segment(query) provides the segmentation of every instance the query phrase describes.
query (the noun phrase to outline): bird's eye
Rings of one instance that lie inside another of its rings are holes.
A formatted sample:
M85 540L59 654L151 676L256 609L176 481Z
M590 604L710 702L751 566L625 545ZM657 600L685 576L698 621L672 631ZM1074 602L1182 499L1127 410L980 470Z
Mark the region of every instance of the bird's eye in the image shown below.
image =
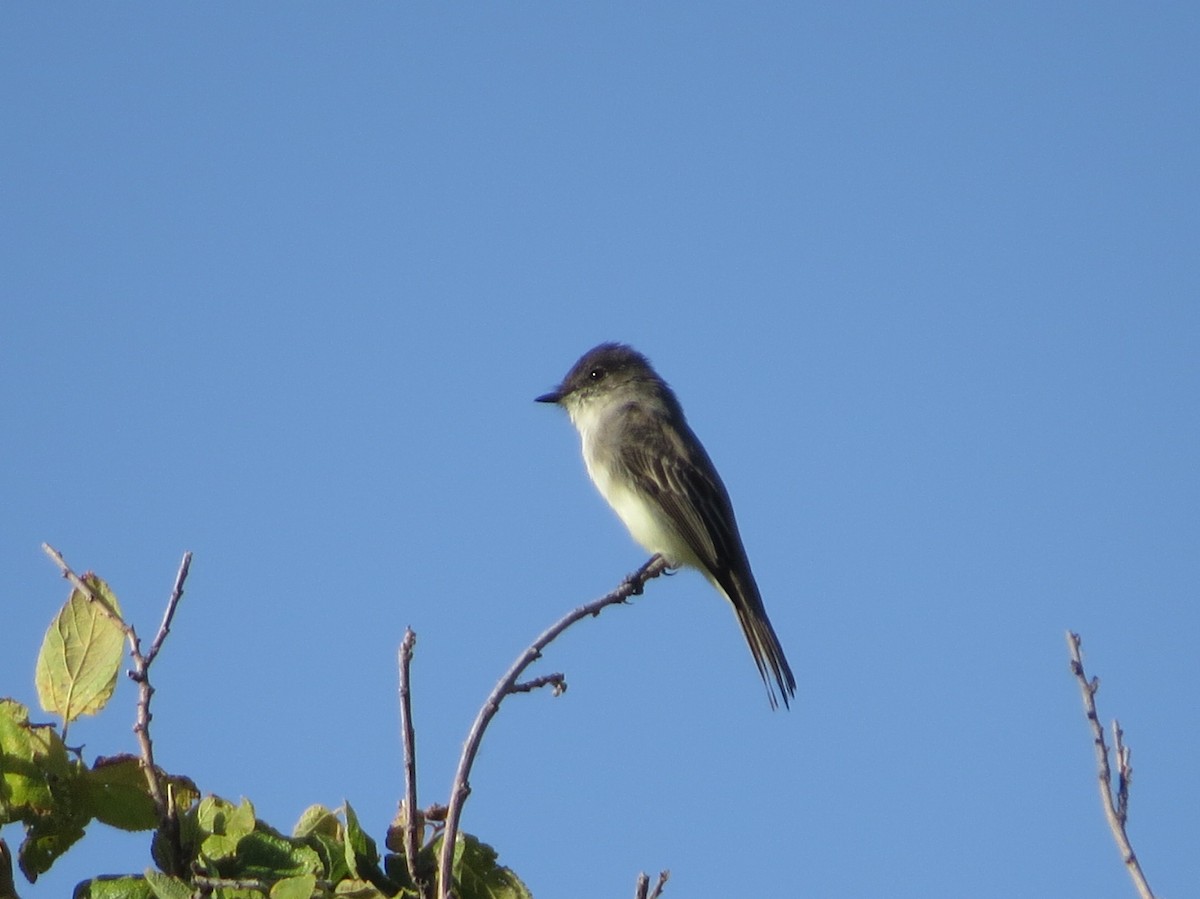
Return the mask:
M593 381L598 381L604 377L606 373L605 369L599 367L591 369L589 376Z

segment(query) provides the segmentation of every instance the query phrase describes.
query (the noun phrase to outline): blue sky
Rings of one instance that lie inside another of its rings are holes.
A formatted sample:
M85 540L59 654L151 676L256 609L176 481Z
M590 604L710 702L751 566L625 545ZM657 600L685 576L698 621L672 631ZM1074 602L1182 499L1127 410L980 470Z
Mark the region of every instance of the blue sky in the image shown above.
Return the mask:
M532 403L592 344L618 338L644 350L673 385L730 489L757 578L800 685L791 713L772 713L731 613L697 574L656 581L635 604L582 624L553 647L537 671L566 671L569 693L513 697L484 743L464 821L543 897L631 896L637 871L673 870L668 897L1132 896L1095 795L1092 754L1062 634L1081 630L1103 717L1120 716L1135 756L1131 833L1154 888L1181 897L1194 885L1200 797L1196 586L1200 581L1200 178L1197 165L1200 9L1188 4L340 4L131 4L0 8L3 497L0 512L1 693L32 703L35 650L66 589L38 548L44 540L108 579L142 632L154 631L183 550L196 553L186 599L156 670L155 739L160 762L288 829L308 804L351 802L380 837L401 791L394 656L406 624L418 631L414 689L422 804L446 800L459 749L478 706L517 653L565 610L608 591L644 557L587 482L574 433L560 411ZM82 877L148 865L147 839L97 830L23 896L62 897ZM125 684L107 713L71 728L90 755L132 751L132 690Z

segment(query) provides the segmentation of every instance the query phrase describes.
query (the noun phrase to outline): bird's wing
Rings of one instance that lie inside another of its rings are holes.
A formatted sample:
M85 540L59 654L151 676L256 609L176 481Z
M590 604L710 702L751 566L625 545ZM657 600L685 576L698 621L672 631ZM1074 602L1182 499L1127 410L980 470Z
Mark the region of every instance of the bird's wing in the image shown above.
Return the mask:
M776 691L786 707L795 691L795 680L778 639L766 613L740 539L728 494L706 453L690 432L685 437L641 419L635 414L627 416L626 427L632 430L619 441L616 461L644 494L663 509L697 558L733 605L752 656L767 689L772 708L777 704Z
M733 530L733 514L726 491L707 456L690 454L683 442L652 427L642 429L631 425L642 432L620 442L619 462L640 489L663 509L701 562L719 579L730 567L739 554L740 542Z

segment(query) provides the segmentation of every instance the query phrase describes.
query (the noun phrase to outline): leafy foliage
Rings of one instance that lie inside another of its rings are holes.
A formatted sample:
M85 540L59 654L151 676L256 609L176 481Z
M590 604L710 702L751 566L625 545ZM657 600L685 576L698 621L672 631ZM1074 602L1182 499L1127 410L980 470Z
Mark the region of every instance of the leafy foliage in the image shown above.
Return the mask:
M497 853L489 846L468 835L463 835L455 847L454 876L463 897L469 896L478 899L530 899L531 895L526 887L512 871L497 864Z
M155 828L157 820L139 759L129 755L98 759L91 767L67 749L54 726L30 724L28 708L12 699L0 699L0 826L18 821L25 825L26 836L17 854L22 873L32 882L80 838L93 819L124 830L143 831ZM199 790L186 778L165 776L179 802L194 802Z
M217 899L414 899L433 895L441 837L436 813L414 811L419 834L415 883L394 831L404 823L393 824L384 854L362 827L350 803L335 811L316 804L305 811L288 837L257 818L252 802L204 796L190 779L155 769L153 775L166 796L164 809L157 808L144 757L126 754L88 762L63 742L68 725L81 715L99 713L112 698L126 639L137 654L137 636L123 620L117 598L103 580L89 573L81 579L93 596L74 589L46 633L35 670L38 696L45 711L61 718L61 726L31 723L29 709L15 700L0 698L0 827L21 823L25 834L17 854L20 869L31 883L82 837L93 820L128 831L152 831L151 855L157 866L135 875L97 876L77 885L73 899L187 899L200 894ZM455 846L453 874L459 899L528 899L530 892L511 870L498 865L496 851L464 833ZM0 839L0 899L16 897L7 845Z

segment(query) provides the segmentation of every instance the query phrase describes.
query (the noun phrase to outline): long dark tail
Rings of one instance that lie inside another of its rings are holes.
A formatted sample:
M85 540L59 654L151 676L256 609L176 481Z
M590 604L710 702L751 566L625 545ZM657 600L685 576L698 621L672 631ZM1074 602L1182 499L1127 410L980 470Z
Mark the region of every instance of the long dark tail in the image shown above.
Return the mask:
M771 707L776 709L780 698L786 708L790 708L790 700L795 694L795 680L780 643L766 612L753 576L748 571L743 576L731 571L717 581L733 606L756 665L766 687Z

